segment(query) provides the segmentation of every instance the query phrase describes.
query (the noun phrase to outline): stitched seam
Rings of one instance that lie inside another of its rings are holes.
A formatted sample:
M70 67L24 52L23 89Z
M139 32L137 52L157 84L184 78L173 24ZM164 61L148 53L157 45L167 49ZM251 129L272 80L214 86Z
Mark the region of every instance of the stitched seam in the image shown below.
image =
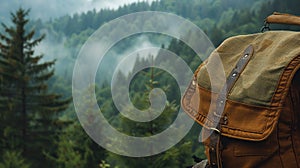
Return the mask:
M223 125L222 126L222 127L231 131L234 132L238 133L238 134L243 132L250 133L253 137L253 135L260 136L262 135L264 131L268 129L268 125L272 125L273 124L268 124L271 122L269 122L274 117L267 117L270 118L267 125L266 123L265 127L262 132L249 131L241 130L237 128L227 127L229 126ZM274 110L277 111L281 109L281 108L264 107L255 105L249 105L242 103L230 100L227 100L227 101L235 103L239 103L248 106L259 108L263 110L274 111ZM198 123L199 123L199 121L203 127L204 123L201 123L205 118L210 122L212 121L204 115L198 113L198 116L196 117L192 117L198 119ZM207 92L211 92L205 88L198 86L198 89ZM228 113L228 116L230 116L230 113ZM232 135L228 133L228 135L232 136ZM274 112L275 114L277 113L275 112ZM248 137L251 138L251 136ZM204 119L203 118L204 116Z
M280 79L278 83L277 88L273 95L271 102L271 108L272 106L273 108L278 101L281 107L284 102L284 98L287 96L287 93L289 89L287 86L291 85L292 78L295 74L299 68L300 66L300 55L298 55L290 62L281 75ZM283 80L284 77L287 77L288 80ZM283 89L279 89L279 86L283 86ZM280 96L275 96L278 95Z

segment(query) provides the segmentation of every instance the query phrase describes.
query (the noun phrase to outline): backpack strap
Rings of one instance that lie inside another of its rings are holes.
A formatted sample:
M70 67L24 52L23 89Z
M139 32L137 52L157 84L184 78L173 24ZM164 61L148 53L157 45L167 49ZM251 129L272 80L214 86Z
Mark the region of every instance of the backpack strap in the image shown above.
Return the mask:
M225 103L227 99L227 97L235 82L250 60L253 54L254 50L253 46L249 45L245 50L243 54L227 78L225 84L220 92L216 102L216 106L217 106L216 110L213 114L209 114L211 119L212 117L213 122L217 122L217 128L209 128L210 135L209 140L208 150L209 156L208 161L209 159L209 165L213 168L222 168L222 164L221 151L222 148L220 143L221 135L221 124L219 121L223 122L225 125L227 121L226 116L223 116L223 112L225 107ZM223 121L220 120L222 119Z

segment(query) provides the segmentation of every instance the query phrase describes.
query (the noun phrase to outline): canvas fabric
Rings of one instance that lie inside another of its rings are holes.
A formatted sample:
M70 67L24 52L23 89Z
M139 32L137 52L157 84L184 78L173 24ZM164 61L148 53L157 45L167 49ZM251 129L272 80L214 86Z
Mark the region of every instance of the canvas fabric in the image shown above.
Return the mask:
M237 36L226 39L210 56L207 60L202 63L196 71L193 79L182 100L183 110L206 129L215 121L207 114L215 112L217 104L215 104L218 94L225 83L224 76L227 77L241 57L245 49L251 44L254 48L254 52L249 62L238 77L229 93L225 103L225 108L220 121L222 156L223 167L288 167L300 167L300 72L298 71L300 66L300 33L289 31L269 31L269 32ZM205 145L209 144L209 137L204 143ZM226 117L226 122L222 121L222 117ZM222 66L216 61L221 60ZM210 157L206 149L206 154L208 158Z

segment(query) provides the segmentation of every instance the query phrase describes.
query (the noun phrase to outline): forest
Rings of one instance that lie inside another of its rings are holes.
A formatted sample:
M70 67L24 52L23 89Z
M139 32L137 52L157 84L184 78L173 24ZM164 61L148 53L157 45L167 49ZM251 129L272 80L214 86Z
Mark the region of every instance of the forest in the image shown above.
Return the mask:
M239 0L158 0L150 3L142 1L121 6L117 9L107 9L95 10L45 20L29 18L30 9L21 8L16 11L12 11L11 22L1 24L0 33L0 168L36 168L40 167L77 168L135 168L139 167L150 168L183 168L193 165L195 156L204 159L204 149L198 138L201 128L198 124L194 124L192 128L183 139L167 151L151 156L141 158L122 156L108 151L92 140L82 127L77 117L72 98L72 78L74 65L81 48L89 37L100 27L114 19L132 13L146 11L159 11L172 13L189 20L203 30L216 48L225 39L232 36L254 33L260 33L265 18L275 11L285 13L300 15L300 2L292 0ZM147 68L135 74L130 82L129 91L129 96L133 105L140 109L146 109L150 106L149 95L153 88L160 88L165 92L167 99L166 105L161 115L150 122L135 122L123 116L115 106L111 93L111 82L114 72L121 57L143 46L152 47L158 47L172 52L185 61L193 72L202 61L192 49L183 42L175 38L159 34L144 33L131 36L118 43L108 51L103 62L98 70L94 85L89 87L95 87L97 103L108 122L119 131L127 135L140 137L158 134L167 128L175 119L180 108L180 90L173 76L159 68ZM171 63L160 58L161 52L151 56L152 61L138 56L126 70L117 72L117 78L126 80L134 72L142 66L154 62L163 62L175 70ZM299 27L289 26L271 25L272 30L282 29L300 31ZM120 32L136 28L133 26L125 29L121 26L113 29ZM88 105L93 103L82 95L82 104ZM133 110L125 107L125 111ZM111 36L115 35L112 29ZM121 100L124 95L119 95ZM92 111L92 108L85 111Z

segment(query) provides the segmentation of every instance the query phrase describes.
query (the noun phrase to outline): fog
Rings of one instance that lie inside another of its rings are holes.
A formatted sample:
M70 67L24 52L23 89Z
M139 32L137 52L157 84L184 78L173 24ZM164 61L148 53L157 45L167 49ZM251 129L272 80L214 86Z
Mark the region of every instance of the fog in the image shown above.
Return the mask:
M20 7L31 10L30 14L30 18L34 19L38 19L47 20L51 18L56 18L65 15L71 15L75 13L80 13L95 9L97 11L104 8L115 9L126 4L129 4L134 2L138 2L138 0L75 0L53 0L49 1L41 0L0 0L0 22L5 22L9 21L10 17L10 12L14 12L16 10ZM149 3L155 0L143 0Z
M121 71L125 75L132 71L137 57L144 58L150 55L156 56L158 52L154 52L145 54L144 49L155 47L160 47L162 43L168 45L170 38L168 37L164 38L161 43L157 43L150 40L147 35L142 34L135 37L132 44L128 46L120 52L118 48L119 45L127 42L122 40L121 39L120 44L111 48L104 56L103 60L102 60L97 73L97 83L101 84L106 81L110 81L114 73ZM80 48L69 48L65 47L66 37L61 38L59 41L46 38L48 37L53 35L49 32L45 30L43 32L47 34L45 39L37 46L35 48L35 54L43 54L44 56L41 62L56 60L55 67L55 74L62 77L66 80L71 81L72 78L75 61L79 53ZM89 52L96 51L98 52L100 46L97 46L93 49L89 50ZM131 59L124 62L124 58L129 57L131 54ZM84 53L89 56L93 54L90 53ZM122 66L117 64L122 63ZM78 52L73 53L74 50Z

